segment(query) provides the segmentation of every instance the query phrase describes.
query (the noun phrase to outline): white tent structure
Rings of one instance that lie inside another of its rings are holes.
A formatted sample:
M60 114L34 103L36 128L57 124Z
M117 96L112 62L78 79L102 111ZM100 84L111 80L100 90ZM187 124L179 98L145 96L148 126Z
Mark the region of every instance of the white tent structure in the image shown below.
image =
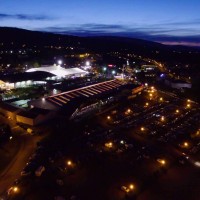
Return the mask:
M39 71L48 72L55 75L56 76L61 77L74 76L78 77L76 76L83 76L87 74L87 72L81 69L77 68L69 68L67 69L63 68L60 66L52 65L54 66L45 66L37 68L32 68L26 71L27 72L34 72Z

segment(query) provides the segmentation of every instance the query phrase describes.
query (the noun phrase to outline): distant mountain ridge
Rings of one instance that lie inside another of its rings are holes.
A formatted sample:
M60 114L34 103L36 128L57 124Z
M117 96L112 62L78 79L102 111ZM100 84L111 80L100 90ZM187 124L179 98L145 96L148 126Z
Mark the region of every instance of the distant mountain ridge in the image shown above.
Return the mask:
M6 27L0 27L0 43L4 43L9 45L12 43L17 46L23 44L41 46L50 45L54 45L69 46L69 45L82 47L90 50L97 51L115 51L126 50L133 51L137 50L138 52L155 51L162 51L166 52L174 50L175 51L196 51L200 49L191 47L183 46L170 46L150 41L139 39L122 37L110 36L85 37L80 37L76 36L45 32L33 31L23 29Z
M22 44L37 45L41 46L39 45L57 44L62 42L62 39L66 39L71 40L69 39L75 40L77 37L74 36L60 35L52 33L43 32L26 30L24 29L14 28L4 27L0 27L0 42L10 43L13 42L17 44Z

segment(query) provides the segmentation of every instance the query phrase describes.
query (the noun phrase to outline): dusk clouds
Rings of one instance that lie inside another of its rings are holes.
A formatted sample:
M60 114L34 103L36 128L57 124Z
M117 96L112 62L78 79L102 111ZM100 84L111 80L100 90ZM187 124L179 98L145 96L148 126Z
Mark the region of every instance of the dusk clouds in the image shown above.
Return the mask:
M66 26L57 26L47 27L40 29L43 31L59 33L64 34L70 34L80 36L118 36L127 37L138 38L155 41L167 44L183 44L195 46L199 46L200 44L200 32L197 30L193 29L189 30L186 28L182 27L174 29L175 24L171 23L167 23L169 24L162 24L143 27L141 25L140 27L132 25L127 26L125 25L120 25L114 24L110 25L106 24L86 24ZM181 35L177 34L178 32L182 33ZM185 24L181 22L180 24ZM177 26L178 22L176 25Z
M0 13L0 20L7 20L11 19L20 20L39 20L37 21L43 20L41 21L46 20L51 20L52 18L53 17L42 15L36 15L20 14L8 14Z
M50 1L45 0L41 1L37 0L31 1L16 1L9 0L2 2L0 0L0 26L16 27L26 29L52 32L64 34L69 34L81 36L113 36L132 37L172 44L200 45L200 11L199 13L200 4L200 0L162 0L164 1L156 0L100 0L77 0L71 1L59 0L55 1L49 0Z

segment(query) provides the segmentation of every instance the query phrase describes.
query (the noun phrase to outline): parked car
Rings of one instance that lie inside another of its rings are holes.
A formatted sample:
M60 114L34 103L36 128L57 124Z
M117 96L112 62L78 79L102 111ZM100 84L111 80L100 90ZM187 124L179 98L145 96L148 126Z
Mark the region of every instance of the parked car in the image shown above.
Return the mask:
M39 177L39 175L40 177L45 170L45 167L41 165L40 168L39 166L35 172L35 175Z

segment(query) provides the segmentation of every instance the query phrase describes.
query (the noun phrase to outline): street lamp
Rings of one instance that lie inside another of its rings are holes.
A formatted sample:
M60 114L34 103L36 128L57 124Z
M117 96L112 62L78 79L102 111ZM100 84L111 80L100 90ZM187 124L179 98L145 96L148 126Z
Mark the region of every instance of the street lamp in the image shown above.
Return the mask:
M113 143L111 142L107 142L109 143L105 143L105 147L110 148L114 147L113 146Z
M189 146L188 142L184 142L183 146L186 148Z
M106 67L103 67L103 68L104 73L107 69Z
M113 145L113 144L111 141L109 144L108 144L111 149Z
M163 159L157 159L157 162L161 164L161 165L165 165L166 163L167 162Z
M110 120L112 118L109 116L107 116L107 119Z
M163 115L161 118L161 121L164 121L165 119L165 117Z
M114 70L112 70L112 74L115 75L116 73L116 71Z
M129 187L130 190L132 190L136 187L132 184L130 184Z
M189 104L187 104L187 108L190 108L192 106Z
M68 166L72 166L72 161L70 160L68 160L67 163Z
M20 190L19 189L18 187L14 187L13 189L14 193L16 193Z

